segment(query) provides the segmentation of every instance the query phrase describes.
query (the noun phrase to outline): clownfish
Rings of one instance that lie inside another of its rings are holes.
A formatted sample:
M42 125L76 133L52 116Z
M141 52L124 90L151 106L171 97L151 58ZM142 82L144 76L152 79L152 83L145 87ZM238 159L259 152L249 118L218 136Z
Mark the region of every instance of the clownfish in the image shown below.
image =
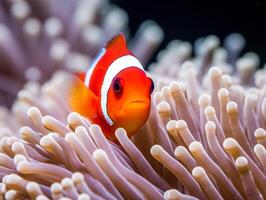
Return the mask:
M79 113L85 117L91 122L99 125L107 138L114 141L116 140L115 135L115 130L120 127L125 129L129 137L131 136L143 126L149 116L151 103L151 94L154 87L152 79L146 75L143 67L139 61L131 52L127 47L125 38L122 32L111 39L101 51L87 71L78 75L79 79L75 78L70 89L70 95L69 102L72 110Z

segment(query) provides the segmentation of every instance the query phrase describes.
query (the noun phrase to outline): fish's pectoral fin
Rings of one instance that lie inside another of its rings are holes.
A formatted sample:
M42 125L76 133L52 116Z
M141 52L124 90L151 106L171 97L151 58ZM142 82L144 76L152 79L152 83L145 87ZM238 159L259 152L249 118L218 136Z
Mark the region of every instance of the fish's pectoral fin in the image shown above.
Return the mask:
M85 85L79 78L75 77L73 77L71 81L69 95L69 104L71 108L71 110L80 114L90 119L95 118L97 115L97 107L98 97L88 88Z
M74 75L77 77L82 81L86 80L85 79L86 74L83 72L76 72Z

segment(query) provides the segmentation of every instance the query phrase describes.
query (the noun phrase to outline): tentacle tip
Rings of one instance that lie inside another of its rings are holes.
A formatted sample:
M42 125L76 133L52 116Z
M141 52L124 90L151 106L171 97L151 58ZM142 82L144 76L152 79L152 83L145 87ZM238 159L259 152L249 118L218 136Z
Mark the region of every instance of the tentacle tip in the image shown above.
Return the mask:
M184 156L184 155L187 151L187 149L183 146L177 146L174 153L176 157L179 157Z
M238 106L236 102L231 101L227 104L226 109L229 115L230 114L237 113L238 109Z
M200 177L205 175L206 173L204 169L204 168L198 166L198 167L193 168L192 173L193 176L196 177Z
M201 107L205 107L209 105L210 105L211 99L210 95L208 94L203 94L201 95L200 95L198 99L198 103Z
M68 114L67 118L67 122L70 124L78 122L80 118L80 114L79 114L76 112L72 112Z
M235 164L238 170L243 173L244 172L248 170L249 170L248 160L244 157L242 156L240 157L238 157L235 162Z
M73 180L67 177L61 180L61 184L63 187L64 188L73 187L74 185L73 181L71 181Z
M168 131L172 131L176 129L177 128L176 123L176 121L174 120L170 120L167 124L166 128L167 128Z
M203 150L203 147L201 143L197 141L192 141L194 142L191 142L189 146L189 150L192 152L199 152Z
M62 185L61 184L56 182L57 183L53 183L50 187L52 193L61 193L63 189Z
M27 111L27 115L28 117L35 116L37 114L41 114L40 110L36 107L35 106L31 106Z
M219 88L218 95L219 98L228 97L229 95L229 93L227 89L225 88L221 88L220 90Z
M107 158L107 155L105 151L101 149L98 149L94 151L93 154L93 158L97 161L103 160Z
M177 130L178 129L183 129L187 128L187 124L186 121L182 120L178 120L176 123Z
M117 128L115 132L115 136L118 138L123 136L127 136L127 133L125 129L121 127L119 128Z
M209 69L209 77L214 78L220 77L222 74L222 72L220 68L216 66L212 67Z
M157 156L161 154L160 153L164 150L163 149L160 145L155 144L157 145L153 145L150 150L150 152L153 156Z
M71 177L74 183L77 184L83 181L84 181L84 175L83 174L79 172L74 172L76 173L73 173L72 177Z
M231 138L226 138L223 143L223 147L226 149L234 149L237 145L237 141L235 139Z

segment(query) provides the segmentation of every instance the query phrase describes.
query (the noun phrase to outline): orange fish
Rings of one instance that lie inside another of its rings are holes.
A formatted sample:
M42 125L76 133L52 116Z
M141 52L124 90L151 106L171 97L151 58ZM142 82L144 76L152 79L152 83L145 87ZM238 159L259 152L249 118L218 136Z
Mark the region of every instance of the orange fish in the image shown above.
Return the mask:
M150 110L150 100L153 89L153 81L146 74L141 64L135 56L127 49L126 42L124 35L120 33L109 41L104 49L103 47L99 54L86 73L80 74L79 79L75 80L71 88L70 97L70 105L73 110L88 118L93 123L100 125L106 137L114 141L116 140L114 133L117 128L122 127L126 130L129 137L141 128L148 118Z

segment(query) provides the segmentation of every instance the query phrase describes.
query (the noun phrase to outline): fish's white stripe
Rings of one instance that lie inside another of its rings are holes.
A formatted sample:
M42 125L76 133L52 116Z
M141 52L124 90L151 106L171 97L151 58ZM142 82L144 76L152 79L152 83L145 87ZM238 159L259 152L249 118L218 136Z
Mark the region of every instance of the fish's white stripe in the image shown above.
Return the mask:
M136 67L144 71L144 70L140 62L134 56L130 55L125 55L127 56L123 56L117 59L109 66L104 78L102 85L101 92L101 109L103 113L105 119L110 126L114 125L112 120L108 114L107 109L107 94L110 87L115 76L121 71L129 67Z
M106 49L104 48L102 48L99 53L98 55L93 62L90 67L87 71L85 77L85 79L84 84L88 87L89 87L91 75L92 75L93 71L95 68L100 59L102 58L106 51Z

